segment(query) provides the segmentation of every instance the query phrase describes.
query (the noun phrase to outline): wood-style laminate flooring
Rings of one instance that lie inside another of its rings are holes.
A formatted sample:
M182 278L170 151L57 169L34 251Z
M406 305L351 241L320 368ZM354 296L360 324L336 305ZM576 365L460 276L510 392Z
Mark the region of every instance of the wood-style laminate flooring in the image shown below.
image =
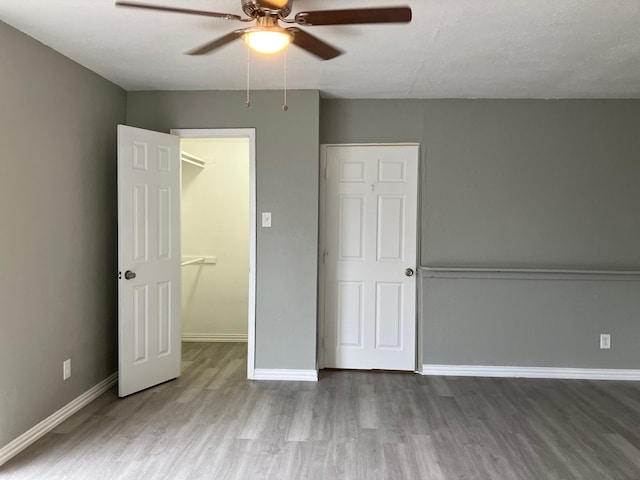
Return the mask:
M258 381L246 381L246 344L186 343L183 350L184 374L178 379L120 400L113 388L0 468L1 480L116 479L441 479L554 479L640 479L640 383L519 379L428 377L411 374L346 371L323 371L318 383Z

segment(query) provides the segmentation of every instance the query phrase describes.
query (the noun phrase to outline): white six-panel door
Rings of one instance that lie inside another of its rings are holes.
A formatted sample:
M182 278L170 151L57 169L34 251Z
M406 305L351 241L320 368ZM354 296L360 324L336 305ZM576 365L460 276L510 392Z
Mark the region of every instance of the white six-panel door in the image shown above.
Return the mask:
M119 396L125 396L179 376L181 368L180 312L181 308L180 233L180 137L119 125L118 130L118 225L119 313Z
M345 145L325 147L326 164L324 286L325 346L325 367L334 368L364 369L415 370L415 323L416 287L415 283L418 149L418 145Z

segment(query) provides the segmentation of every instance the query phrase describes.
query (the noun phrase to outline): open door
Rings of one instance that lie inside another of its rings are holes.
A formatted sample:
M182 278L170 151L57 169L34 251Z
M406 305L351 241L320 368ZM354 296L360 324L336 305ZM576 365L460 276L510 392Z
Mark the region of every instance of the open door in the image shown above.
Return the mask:
M125 396L178 377L181 372L181 344L180 329L181 301L180 240L180 137L126 126L118 125L118 215L119 325L119 397Z

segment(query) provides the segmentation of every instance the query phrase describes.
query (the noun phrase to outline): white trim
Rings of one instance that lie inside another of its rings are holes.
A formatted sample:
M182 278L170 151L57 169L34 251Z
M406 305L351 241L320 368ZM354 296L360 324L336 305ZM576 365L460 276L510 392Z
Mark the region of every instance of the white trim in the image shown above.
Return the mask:
M494 377L563 379L613 380L640 381L640 369L610 369L586 368L540 367L502 366L456 365L422 364L421 375L453 376Z
M321 144L321 149L324 147L349 147L372 146L415 146L420 147L421 144L418 142L383 142L381 143L333 143Z
M326 170L327 166L326 153L327 145L321 145L320 165L319 211L319 231L318 254L318 297L317 312L318 316L317 323L316 367L322 370L325 366L325 290L326 268L325 264L326 240L326 195L327 183Z
M247 364L247 379L253 379L255 374L255 332L256 310L256 237L257 233L256 224L256 135L255 128L243 128L239 129L171 129L172 134L185 138L249 138L249 180L250 196L249 235L250 239L249 254L249 280L248 303Z
M5 463L56 427L112 387L117 384L118 374L114 373L70 402L66 405L0 449L0 466Z
M281 369L255 369L254 380L292 381L303 381L318 382L318 370Z
M248 338L247 334L219 334L197 333L182 333L182 342L205 342L209 343L226 342L247 342Z

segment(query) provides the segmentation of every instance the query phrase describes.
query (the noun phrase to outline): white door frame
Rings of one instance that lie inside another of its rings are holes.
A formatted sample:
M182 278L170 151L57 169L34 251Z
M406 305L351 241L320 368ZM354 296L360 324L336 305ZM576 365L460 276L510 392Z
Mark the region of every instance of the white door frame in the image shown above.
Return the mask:
M320 167L319 229L318 268L318 302L317 343L317 366L318 370L325 368L325 351L324 347L325 331L325 282L326 270L324 261L326 250L326 200L327 178L326 174L327 162L327 147L341 146L420 146L420 143L356 143L334 144L321 144ZM417 289L420 283L416 277L416 339L415 372L419 371L420 360L417 355L421 349L420 326L420 319L418 315L420 308L420 296ZM420 259L420 244L419 240L420 228L416 228L416 242L417 246L415 276L419 277L418 266ZM418 183L418 208L416 221L419 227L420 209L420 183ZM418 162L418 176L420 176L420 162ZM420 182L418 177L415 182Z
M247 378L251 380L255 378L255 324L256 310L255 306L256 300L256 136L254 128L244 128L240 129L171 129L170 133L185 138L249 138L249 188L250 194L249 237L249 276L247 350Z

